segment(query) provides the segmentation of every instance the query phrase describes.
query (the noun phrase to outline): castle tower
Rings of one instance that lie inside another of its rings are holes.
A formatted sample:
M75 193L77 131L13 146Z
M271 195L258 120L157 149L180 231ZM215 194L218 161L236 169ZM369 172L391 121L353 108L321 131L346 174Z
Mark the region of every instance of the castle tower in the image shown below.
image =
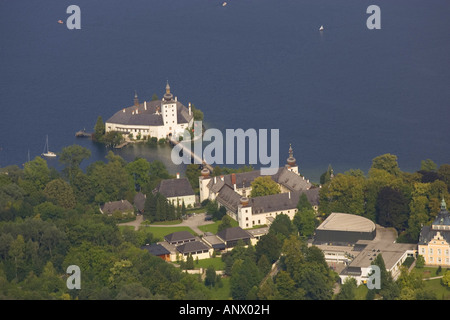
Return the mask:
M209 194L210 194L209 190L207 186L210 181L211 181L210 172L207 168L206 165L205 161L203 161L203 168L201 171L201 175L199 178L199 186L200 202L205 201L203 200L209 199Z
M293 172L297 174L299 174L298 167L296 163L296 160L293 155L293 150L291 145L290 143L289 152L289 157L287 158L287 162L286 167L288 170Z
M175 99L174 101L173 95L170 91L170 87L167 81L166 88L166 92L163 97L161 104L161 110L163 119L163 123L166 128L166 132L169 134L173 134L176 126L178 122L177 119L177 103Z

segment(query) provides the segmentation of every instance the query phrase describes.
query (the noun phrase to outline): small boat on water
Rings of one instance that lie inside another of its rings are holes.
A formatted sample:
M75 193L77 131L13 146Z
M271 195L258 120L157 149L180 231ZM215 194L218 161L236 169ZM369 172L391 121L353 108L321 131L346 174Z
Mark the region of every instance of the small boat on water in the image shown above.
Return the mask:
M323 31L324 29L323 24L321 27L320 25L319 31Z
M227 4L227 2L223 2L222 5L224 8Z
M57 155L53 152L49 151L48 136L48 134L46 138L46 143L44 147L44 152L43 150L42 156L47 157L56 157Z
M61 20L58 20L59 25L60 24L61 24L65 23Z

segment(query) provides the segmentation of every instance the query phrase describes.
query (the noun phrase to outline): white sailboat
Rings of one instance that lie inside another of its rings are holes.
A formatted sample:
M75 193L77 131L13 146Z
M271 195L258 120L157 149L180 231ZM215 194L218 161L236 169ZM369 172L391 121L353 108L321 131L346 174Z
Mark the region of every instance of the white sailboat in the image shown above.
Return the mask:
M321 25L319 29L319 31L323 31L324 29L323 25Z
M46 143L44 147L44 153L43 151L42 156L47 157L56 157L57 155L53 152L49 151L48 136L47 134L46 139Z

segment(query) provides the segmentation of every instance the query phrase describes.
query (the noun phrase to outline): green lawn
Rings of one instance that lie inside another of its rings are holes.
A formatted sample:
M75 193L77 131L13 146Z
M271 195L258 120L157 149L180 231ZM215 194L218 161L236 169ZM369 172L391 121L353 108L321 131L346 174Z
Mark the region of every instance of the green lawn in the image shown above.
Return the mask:
M214 234L217 234L218 230L218 226L220 225L221 221L217 221L212 224L205 225L201 226L198 228L204 232L210 232ZM236 227L240 225L238 223L236 220L232 219L231 220L231 225L232 227Z
M220 287L216 285L216 287L209 289L211 293L211 300L229 300L231 299L230 294L230 277L226 277L221 279L222 283L223 284L221 288Z
M196 260L194 264L195 268L207 268L211 265L215 268L216 272L218 270L224 270L225 266L224 262L222 261L221 257L214 257L216 258L203 259L199 260L197 264Z
M166 235L179 231L187 231L194 235L195 236L197 235L191 228L183 226L181 227L143 227L143 226L139 229L145 232L147 232L152 233L154 238L158 238L162 241Z

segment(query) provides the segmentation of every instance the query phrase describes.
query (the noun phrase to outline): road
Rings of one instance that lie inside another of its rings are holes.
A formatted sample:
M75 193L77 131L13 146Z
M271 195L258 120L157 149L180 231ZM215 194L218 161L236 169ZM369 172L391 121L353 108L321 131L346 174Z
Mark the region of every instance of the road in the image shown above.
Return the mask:
M119 224L119 226L133 226L136 231L141 227L181 227L185 226L190 228L199 235L203 235L203 231L197 227L200 226L215 223L212 221L204 221L206 213L198 213L193 215L187 219L178 224L168 225L140 225L143 221L143 215L138 215L134 221L125 223Z

